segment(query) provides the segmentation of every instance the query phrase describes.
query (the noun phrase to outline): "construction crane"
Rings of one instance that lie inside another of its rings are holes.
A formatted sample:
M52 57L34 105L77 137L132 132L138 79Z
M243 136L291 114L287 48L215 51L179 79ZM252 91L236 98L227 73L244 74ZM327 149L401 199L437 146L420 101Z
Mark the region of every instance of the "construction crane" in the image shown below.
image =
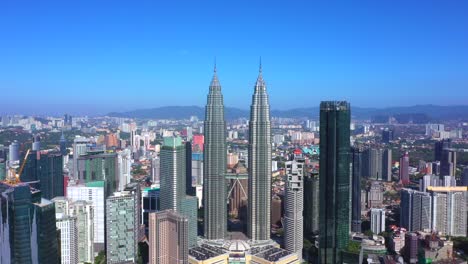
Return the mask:
M26 153L23 161L17 173L15 168L11 168L9 169L10 171L9 176L6 181L7 183L12 184L16 184L21 182L20 179L20 177L24 169L25 165L27 161L28 156L30 152L30 149L28 149Z

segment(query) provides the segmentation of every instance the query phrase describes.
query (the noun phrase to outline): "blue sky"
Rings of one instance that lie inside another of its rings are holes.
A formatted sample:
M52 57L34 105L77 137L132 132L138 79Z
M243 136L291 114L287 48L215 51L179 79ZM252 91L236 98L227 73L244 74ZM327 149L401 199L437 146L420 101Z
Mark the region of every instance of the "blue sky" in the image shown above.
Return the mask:
M321 100L349 100L353 105L365 107L379 107L424 104L468 104L468 1L382 1L91 1L7 1L0 2L0 112L31 113L103 113L171 105L204 105L212 73L215 56L226 105L245 108L250 105L260 55L273 109L317 106Z

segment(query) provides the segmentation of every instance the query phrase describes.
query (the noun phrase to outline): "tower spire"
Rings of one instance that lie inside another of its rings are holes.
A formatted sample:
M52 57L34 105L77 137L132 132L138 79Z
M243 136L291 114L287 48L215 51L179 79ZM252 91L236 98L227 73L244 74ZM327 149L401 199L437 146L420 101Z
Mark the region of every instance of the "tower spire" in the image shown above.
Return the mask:
M259 64L259 72L261 75L262 71L262 59L260 55Z
M214 62L214 73L218 72L217 71L217 64L216 57L215 55Z

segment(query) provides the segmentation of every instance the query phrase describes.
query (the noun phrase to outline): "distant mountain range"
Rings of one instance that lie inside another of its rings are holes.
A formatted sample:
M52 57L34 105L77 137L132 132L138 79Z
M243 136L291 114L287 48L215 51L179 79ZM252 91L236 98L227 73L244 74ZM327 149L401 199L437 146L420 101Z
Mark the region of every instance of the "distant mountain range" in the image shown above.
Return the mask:
M402 123L410 121L417 123L434 122L444 120L468 120L468 105L464 106L448 106L426 105L414 105L416 106L400 107L376 108L370 108L352 107L352 117L358 119L365 119L384 120L391 116L395 118ZM117 117L122 117L148 119L186 119L192 116L196 116L200 119L204 119L205 111L204 107L194 106L168 106L148 109L143 109L126 112L113 112L108 114L108 116ZM272 110L270 114L274 117L293 118L303 118L316 119L319 115L319 107L311 107L309 108L298 108L287 110ZM225 107L226 119L249 118L249 110L230 107Z

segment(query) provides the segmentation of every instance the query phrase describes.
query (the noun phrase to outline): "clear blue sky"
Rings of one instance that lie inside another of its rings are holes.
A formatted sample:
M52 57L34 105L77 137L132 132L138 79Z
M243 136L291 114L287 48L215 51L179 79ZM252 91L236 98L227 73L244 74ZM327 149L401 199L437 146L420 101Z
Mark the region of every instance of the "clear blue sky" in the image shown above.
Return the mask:
M171 105L204 105L212 73L214 57L217 56L219 77L223 88L226 105L244 108L249 106L254 83L257 77L259 56L263 59L263 69L273 109L317 106L321 100L346 99L356 106L381 107L432 103L441 105L468 104L468 1L457 0L397 1L202 1L63 1L43 1L1 0L0 8L0 112L33 113L101 113Z

